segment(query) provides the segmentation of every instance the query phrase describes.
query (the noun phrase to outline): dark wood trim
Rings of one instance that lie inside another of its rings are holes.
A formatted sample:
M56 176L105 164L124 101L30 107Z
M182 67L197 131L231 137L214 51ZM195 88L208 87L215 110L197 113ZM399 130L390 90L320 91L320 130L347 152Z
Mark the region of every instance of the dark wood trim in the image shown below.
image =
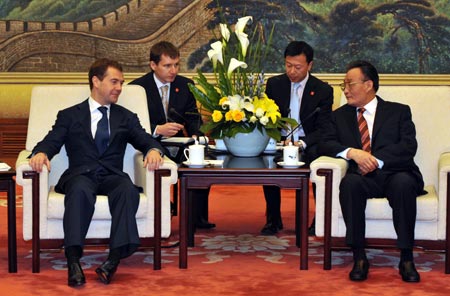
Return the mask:
M26 137L27 136L28 118L0 118L0 159L4 159L7 158L12 159L16 159L18 155L21 150L25 149Z

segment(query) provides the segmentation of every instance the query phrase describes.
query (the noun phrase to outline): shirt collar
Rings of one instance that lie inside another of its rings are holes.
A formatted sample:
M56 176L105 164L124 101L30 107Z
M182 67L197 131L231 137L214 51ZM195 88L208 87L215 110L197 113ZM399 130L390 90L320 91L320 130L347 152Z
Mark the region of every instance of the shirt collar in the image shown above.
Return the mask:
M96 110L100 107L102 106L101 104L100 104L96 101L90 96L88 100L89 106L90 111L91 113ZM105 107L107 107L108 111L110 108L110 104L106 105L103 105Z
M159 89L163 86L168 85L169 87L170 90L170 83L165 83L167 84L162 83L156 76L153 72L153 77L157 87Z
M376 96L371 100L371 101L364 106L363 106L368 113L371 114L375 114L376 108L377 108L378 100Z
M291 83L293 87L294 87L294 89L299 86L300 86L304 89L305 86L309 78L309 71L306 76L302 81L293 83L292 81Z

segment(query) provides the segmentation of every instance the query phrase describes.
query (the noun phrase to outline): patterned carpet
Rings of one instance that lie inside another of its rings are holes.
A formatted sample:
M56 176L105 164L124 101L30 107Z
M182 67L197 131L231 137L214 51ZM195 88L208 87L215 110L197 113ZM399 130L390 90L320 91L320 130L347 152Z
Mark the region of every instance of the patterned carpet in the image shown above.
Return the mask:
M153 250L141 250L122 262L112 284L106 287L97 280L94 270L106 257L107 251L104 247L88 248L81 262L87 278L87 283L83 288L75 289L67 287L67 275L63 251L45 252L41 254L41 273L31 274L31 243L22 240L22 218L20 196L17 203L18 241L18 274L7 274L7 263L6 204L4 195L0 195L0 231L0 291L12 291L3 295L60 295L64 293L90 295L271 295L280 294L287 295L450 295L450 276L443 273L443 253L416 250L414 260L423 280L417 284L403 283L398 273L398 251L394 249L368 249L368 255L371 265L368 281L356 284L347 279L352 265L351 253L347 251L333 252L333 270L327 271L322 270L322 242L320 238L310 238L309 249L309 270L299 271L299 250L294 244L294 200L292 191L283 192L282 209L285 229L276 236L260 236L259 231L265 221L262 188L254 186L237 187L216 186L210 192L210 220L218 224L216 229L198 231L195 238L196 246L189 249L188 270L178 269L178 247L172 247L178 240L178 218L173 218L171 239L164 241L162 270L153 271Z

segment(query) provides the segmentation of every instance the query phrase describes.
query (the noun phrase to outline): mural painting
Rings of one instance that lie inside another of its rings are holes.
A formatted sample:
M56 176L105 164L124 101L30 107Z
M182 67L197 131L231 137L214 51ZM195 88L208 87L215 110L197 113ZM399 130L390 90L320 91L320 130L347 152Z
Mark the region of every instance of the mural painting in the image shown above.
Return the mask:
M305 40L315 48L314 73L342 73L346 62L359 58L369 59L376 64L381 73L422 74L448 74L448 62L450 55L450 4L448 0L402 0L392 1L370 0L346 0L342 1L324 0L299 1L293 0L259 0L249 1L227 0L141 0L89 1L61 0L57 1L43 0L0 0L0 72L85 72L89 64L98 57L108 57L116 59L123 63L127 72L148 72L148 51L153 43L163 40L169 40L180 48L183 59L182 72L194 72L198 67L205 71L211 71L211 65L206 58L206 53L217 32L217 27L220 22L235 23L238 17L249 15L253 16L252 26L268 37L273 26L274 31L270 49L271 54L265 64L265 72L283 72L283 50L290 40Z

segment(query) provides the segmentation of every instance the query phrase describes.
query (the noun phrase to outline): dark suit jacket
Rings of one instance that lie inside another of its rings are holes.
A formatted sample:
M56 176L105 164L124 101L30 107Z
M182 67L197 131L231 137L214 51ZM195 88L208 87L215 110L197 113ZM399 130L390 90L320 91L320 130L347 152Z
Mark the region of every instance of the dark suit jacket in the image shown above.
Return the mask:
M33 153L42 152L46 153L49 159L59 152L62 146L65 145L69 161L69 167L63 174L60 179L57 187L62 186L64 182L73 176L94 171L101 166L105 167L113 173L121 175L126 175L123 171L123 160L127 143L130 143L135 148L145 154L152 148L163 150L160 144L150 135L142 127L136 114L119 105L112 104L110 110L110 140L109 145L104 153L100 155L95 144L91 129L91 121L88 100L86 100L81 103L58 112L56 121L52 129L41 142L38 143L33 150Z
M188 83L194 84L193 81L183 76L177 75L175 79L170 85L169 110L172 108L180 115L169 113L169 120L165 115L160 94L153 77L154 73L150 72L145 75L130 82L130 84L136 84L142 86L146 92L152 131L153 132L157 125L161 125L169 121L172 121L184 124L188 136L199 135L199 129L202 123L201 117L198 112L195 98L188 88ZM175 136L183 136L182 130Z
M387 173L391 172L408 171L412 172L416 178L419 184L419 188L423 189L423 181L422 176L418 168L413 159L416 153L417 149L416 133L409 106L398 103L385 101L378 96L378 103L372 133L371 150L373 155L384 162L382 170ZM323 137L323 141L319 146L319 152L328 156L335 157L339 153L350 147L359 149L363 148L357 122L356 108L346 104L335 110L332 114L332 120L324 130ZM353 161L349 161L349 172L356 172L357 164Z
M307 160L311 161L318 157L317 150L317 145L321 137L319 129L326 122L330 120L333 101L333 90L331 86L310 74L304 90L300 110L300 118L306 118L309 114L313 113L316 108L320 106L320 111L302 124L305 134L304 140L307 145ZM283 117L289 117L291 82L286 74L282 74L268 79L266 87L266 92L267 96L275 101L279 107Z

